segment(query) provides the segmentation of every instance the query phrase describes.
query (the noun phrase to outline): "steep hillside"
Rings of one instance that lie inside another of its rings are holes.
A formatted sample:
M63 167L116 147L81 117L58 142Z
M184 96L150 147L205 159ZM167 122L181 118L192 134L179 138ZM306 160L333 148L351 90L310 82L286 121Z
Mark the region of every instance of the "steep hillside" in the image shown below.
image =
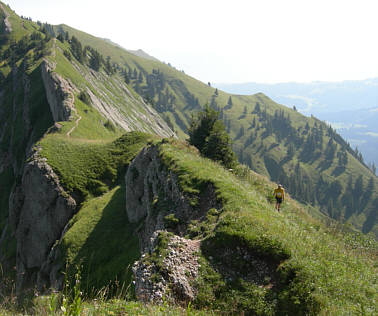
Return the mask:
M254 83L232 84L215 84L218 88L233 94L238 94L249 95L253 93L261 92L269 96L278 103L296 107L302 113L308 115L312 114L321 119L331 123L334 128L354 147L358 146L359 151L361 151L366 162L378 164L378 129L376 125L378 118L378 113L376 109L378 104L378 78L365 79L367 80L332 82L290 83L264 84Z
M38 273L37 281L40 288L51 286L60 288L63 281L61 270L66 271L74 284L75 276L80 268L80 289L88 298L97 295L99 289L105 286L110 296L125 288L129 288L139 300L149 303L167 303L187 306L189 301L194 308L218 312L264 315L298 315L376 313L377 287L373 281L376 274L377 244L360 234L340 231L336 226L330 227L313 218L296 202L289 197L280 214L275 212L271 197L273 183L241 166L231 172L214 162L200 157L196 149L180 141L151 139L147 135L133 132L112 143L97 143L62 138L63 145L55 143L61 136L52 134L39 143L42 148L40 155L52 165L67 193L81 190L84 180L101 184L102 188L98 186L89 187L91 196L82 204L65 229L65 233L55 245ZM93 169L101 167L105 171L121 165L109 179L103 178L104 171ZM135 288L130 286L131 280L135 280ZM110 190L105 183L114 183ZM113 162L121 154L120 160Z
M368 237L348 230L333 222L328 226L309 215L310 209L288 198L281 214L274 211L271 194L274 184L243 166L230 170L200 156L195 148L176 138L169 125L183 138L192 112L206 102L220 110L241 159L272 178L286 176L289 184L291 163L295 165L296 185L304 189L303 200L312 200L307 187L322 168L323 194L329 201L330 181L351 174L351 186L360 200L353 199L353 205L372 207L376 186L366 191L367 174L350 149L336 134L314 118L306 118L273 102L262 94L247 97L227 95L191 78L167 65L134 55L110 43L64 26L39 25L29 20L18 18L5 4L0 5L1 28L0 145L0 258L2 278L13 277L19 298L29 290L48 294L51 289L64 291L49 293L46 310L50 313L69 312L73 305L80 307L81 298L133 297L153 303L174 304L201 309L207 312L267 315L294 315L376 313L377 286L375 282L377 251L376 242ZM0 306L5 296L4 281L0 283ZM344 195L345 183L340 183L339 192ZM336 157L343 145L345 154ZM281 143L273 146L279 136ZM290 143L295 148L289 153ZM361 221L367 213L361 212Z
M322 213L343 222L347 221L360 230L378 235L377 207L378 191L378 178L364 165L361 155L355 151L329 126L313 117L306 117L295 111L274 102L263 94L258 94L250 96L230 95L204 84L165 64L133 55L117 46L64 25L55 27L56 32L67 32L78 38L82 43L96 48L104 56L110 56L115 68L123 74L129 85L156 109L181 138L185 138L192 112L197 111L206 103L218 110L234 142L234 149L240 161L248 165L254 170L284 184L291 194L300 200L318 207Z
M0 189L0 213L1 245L0 260L7 266L15 266L16 248L14 240L19 214L8 210L18 208L17 191L25 173L25 161L33 158L36 151L34 147L35 143L49 133L55 132L63 138L108 141L114 140L126 131L139 130L166 137L175 135L159 116L132 88L127 86L118 74L111 75L103 69L94 70L74 59L69 51L69 45L49 36L49 25L39 25L29 20L20 18L2 2L0 9L1 40L0 45ZM75 197L79 205L85 199L87 190L83 189ZM49 173L49 166L36 165L43 169Z

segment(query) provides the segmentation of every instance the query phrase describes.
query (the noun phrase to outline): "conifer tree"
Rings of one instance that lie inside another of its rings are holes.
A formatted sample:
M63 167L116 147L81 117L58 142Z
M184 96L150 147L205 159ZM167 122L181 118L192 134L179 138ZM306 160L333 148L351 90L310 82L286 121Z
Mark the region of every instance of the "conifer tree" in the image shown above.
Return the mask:
M227 106L230 108L233 106L232 97L230 96L227 103Z
M140 71L138 77L138 81L139 83L143 83L143 79L144 81L143 76L143 75L142 71Z
M84 58L83 57L83 51L81 42L74 36L72 36L70 44L71 44L71 51L74 57L81 63L83 63Z
M98 51L93 49L91 52L91 56L89 64L90 67L96 71L99 71L101 65L102 57Z
M114 72L114 71L113 67L111 63L111 59L110 56L107 56L105 65L105 69L108 75L112 75Z
M254 111L254 113L255 113L259 114L261 111L260 105L257 101Z
M130 82L129 76L127 72L128 71L124 71L124 75L123 73L124 79L126 84L129 84Z
M231 147L231 140L225 129L225 127L222 121L218 120L219 113L212 109L207 104L205 108L202 112L197 113L197 115L193 115L190 124L188 132L190 137L188 142L198 148L202 155L223 164L226 168L233 168L236 164L236 157Z
M59 36L58 34L57 38L60 42L64 43L65 40L64 37L63 33L59 33Z

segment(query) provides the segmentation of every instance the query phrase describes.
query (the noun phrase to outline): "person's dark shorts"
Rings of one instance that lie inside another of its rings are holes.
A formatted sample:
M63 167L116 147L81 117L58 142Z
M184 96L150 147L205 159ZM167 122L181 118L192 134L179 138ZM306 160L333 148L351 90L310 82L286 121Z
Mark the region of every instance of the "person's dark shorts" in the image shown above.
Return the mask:
M281 204L282 202L282 198L278 197L276 197L276 199L277 203Z

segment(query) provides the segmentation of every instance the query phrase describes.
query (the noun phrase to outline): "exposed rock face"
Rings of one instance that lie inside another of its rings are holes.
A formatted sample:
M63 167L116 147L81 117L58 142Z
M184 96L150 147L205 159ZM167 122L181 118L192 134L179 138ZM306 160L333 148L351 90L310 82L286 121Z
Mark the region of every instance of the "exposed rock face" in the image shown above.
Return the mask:
M48 61L44 60L41 65L42 76L46 92L47 99L49 104L52 115L55 122L62 121L66 121L70 119L71 113L74 107L74 96L73 92L76 88L69 82L63 78L53 71L55 67L50 63Z
M167 124L153 108L144 102L143 98L132 94L123 80L117 76L110 77L103 72L97 72L91 69L81 66L73 61L72 64L82 76L92 86L92 90L87 87L86 91L89 95L91 100L91 105L95 108L108 120L121 127L126 131L130 131L137 130L159 135L162 137L176 137L175 133L171 130ZM96 94L92 93L96 90Z
M9 19L9 14L4 8L2 4L0 2L0 10L1 8L5 15L5 18L3 22L5 27L5 33L11 33L12 31L11 23L10 23L8 19Z
M136 285L136 294L138 298L145 301L161 303L163 298L168 299L173 303L186 304L195 298L196 290L190 282L196 278L198 271L198 253L200 242L183 238L186 233L188 225L191 220L202 220L210 208L221 209L221 204L217 201L215 191L212 185L208 184L197 197L197 203L193 204L190 194L183 192L176 174L165 166L159 155L158 146L145 147L132 162L129 167L126 176L126 209L128 217L131 222L138 222L144 218L143 226L139 231L140 246L142 251L142 259L135 264L133 268ZM166 250L166 255L160 268L150 259L156 251L156 241L160 233L166 233L166 229L176 234L170 237ZM175 219L173 226L167 219L167 215Z
M171 301L173 303L181 303L187 306L187 303L195 298L196 290L190 283L197 277L199 266L197 252L199 251L200 241L191 240L175 236L170 237L166 250L166 255L159 268L155 263L149 263L149 258L151 254L144 254L141 259L134 264L133 268L133 272L135 276L135 287L136 297L141 301L153 303L163 303L163 299ZM152 238L152 243L155 245L159 233L165 233L157 231ZM158 280L152 279L157 276Z
M196 219L201 220L210 208L221 208L221 205L217 202L214 187L210 184L203 190L198 198L197 204L193 206L191 202L193 197L183 191L180 186L177 175L166 167L160 159L158 149L155 145L143 149L132 162L129 167L126 176L126 209L128 217L131 222L137 222L146 217L143 231L140 235L141 247L142 251L148 250L150 246L150 238L156 230L166 230L165 216L172 214L177 218L178 224L174 232L179 235L184 235L189 221Z
M34 153L30 161L25 166L23 173L21 183L13 191L10 198L10 224L15 232L17 243L16 263L17 265L17 289L20 290L23 288L34 285L42 266L44 265L54 244L61 236L63 230L69 220L73 216L76 206L76 202L64 191L59 182L58 178L46 161L38 156L38 153ZM48 283L54 283L54 280L48 280Z

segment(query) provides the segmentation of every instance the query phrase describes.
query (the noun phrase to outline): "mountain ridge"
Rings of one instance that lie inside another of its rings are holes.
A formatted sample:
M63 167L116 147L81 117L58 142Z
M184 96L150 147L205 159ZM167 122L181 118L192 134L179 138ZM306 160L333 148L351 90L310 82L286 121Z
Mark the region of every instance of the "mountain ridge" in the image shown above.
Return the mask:
M366 123L364 128L352 127L347 130L338 127L340 123L352 123L357 124L364 118L364 114L370 108L376 107L378 103L378 95L375 88L378 84L378 78L372 78L363 80L348 80L340 82L334 82L288 83L266 84L253 83L235 84L215 84L218 88L223 89L231 93L249 94L254 92L261 91L269 95L278 103L291 105L296 107L298 111L307 115L313 114L323 120L328 122L345 138L355 147L357 146L359 150L363 153L365 161L370 163L378 164L377 139L370 137L365 133L372 132L377 132L376 127L374 123ZM339 113L339 117L332 115L332 111ZM354 114L349 112L354 110Z
M291 136L305 144L307 137L307 125L311 130L320 126L323 131L329 130L327 135L323 136L325 142L329 142L330 138L339 139L339 137L324 124L312 118L307 118L294 111L275 103L264 95L258 94L252 96L230 95L202 83L169 66L156 61L143 59L100 39L80 31L75 30L64 25L57 26L44 26L46 30L60 34L71 34L79 39L79 43L83 42L83 48L91 49L94 55L94 49L104 55L109 62L109 72L112 67L130 83L123 87L128 89L138 97L142 96L141 102L147 101L162 116L169 126L175 130L179 137L185 138L190 119L190 111L198 111L205 102L220 112L222 118L234 142L234 148L241 162L247 163L251 168L271 177L276 181L280 181L277 169L278 159L283 163L281 176L289 190L295 191L295 185L290 183L290 175L294 169L293 165L284 164L285 160L284 153L288 151L289 138L282 144L280 133L288 133L277 129L271 124L280 111L287 120L285 124L294 124L297 131L290 127ZM318 167L313 167L314 162L302 160L306 154L297 155L298 162L303 164L304 170L309 178L306 190L310 192L314 190L310 182L321 182L316 169L320 170L321 174L332 182L336 182L340 178L343 195L348 180L339 172L343 168L341 159L335 156L346 154L337 152L344 147L344 151L349 152L345 161L345 167L353 169L352 176L355 172L364 174L362 181L365 188L369 181L369 171L357 166L353 159L361 160L357 152L353 151L348 144L342 141L331 152L332 159L320 166L322 155L317 158ZM323 212L340 219L344 217L352 221L361 230L369 215L374 216L374 209L366 210L366 214L361 215L361 210L353 209L337 210L337 214L333 214L335 207L327 204L320 197L321 193L317 193L316 199L306 199L311 203L319 202ZM72 77L72 73L80 71L80 62L72 60L75 70L61 53L67 50L67 44L57 41L60 50L58 54L61 62L57 65L66 65L58 70L64 75ZM96 87L93 91L86 91L90 94L90 102L97 105L95 90L102 90L104 85ZM340 168L336 170L327 170L335 164L331 160L340 159ZM92 70L85 74L88 81L95 72ZM364 231L369 231L372 224L369 219L369 225L365 225ZM326 149L324 144L318 143L320 152ZM252 135L260 135L260 146L256 146L258 139ZM123 84L121 80L117 79L113 86ZM86 85L81 79L76 82L77 85ZM262 123L252 127L254 119ZM303 192L297 192L297 197L303 198ZM258 149L253 155L251 145ZM302 151L301 144L294 146ZM290 122L289 115L296 121ZM354 167L350 166L348 161L353 162ZM355 185L355 176L351 185ZM261 111L256 111L257 104ZM107 102L115 102L108 98ZM300 181L306 181L304 176ZM373 179L374 187L377 181ZM301 129L301 136L297 129ZM98 105L98 110L103 107ZM280 144L279 148L274 144Z
M322 210L315 200L311 206L300 205L288 195L282 214L273 211L272 196L273 183L242 165L228 171L216 162L201 157L196 149L184 142L191 112L200 110L205 103L219 112L234 142L239 159L274 180L292 181L290 189L305 202L311 200L310 185L315 174L319 174L319 187L313 187L317 199L334 200L355 220L374 214L375 184L356 154L330 127L313 117L309 118L275 103L262 93L250 97L230 95L202 83L165 64L135 56L99 39L74 30L54 27L19 18L10 11L13 32L2 39L0 50L1 93L0 114L0 188L0 260L4 271L16 280L18 295L37 286L40 293L70 287L90 298L106 286L106 296L112 297L125 288L133 291L132 278L136 278L138 286L152 286L155 297L187 305L178 298L185 293L196 308L234 313L269 314L290 314L347 313L357 310L375 312L376 286L369 281L375 273L376 244L369 238L331 220L329 226L310 215ZM355 206L365 210L358 214L342 205L346 190L340 181L348 178L343 172L350 173ZM180 248L194 265L178 275L172 265ZM140 205L136 223L126 206ZM373 233L376 219L368 221ZM181 292L189 284L194 290ZM182 138L176 139L172 129Z

